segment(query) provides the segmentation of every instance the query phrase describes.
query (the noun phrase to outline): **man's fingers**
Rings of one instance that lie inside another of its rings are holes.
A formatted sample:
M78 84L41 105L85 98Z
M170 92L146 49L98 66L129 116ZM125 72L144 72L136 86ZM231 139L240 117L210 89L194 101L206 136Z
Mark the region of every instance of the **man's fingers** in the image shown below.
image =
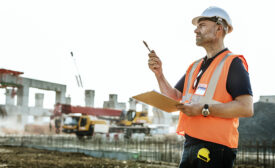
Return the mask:
M151 63L148 63L149 67L149 68L156 69L160 68L160 65L153 63L149 64Z
M148 61L149 66L150 65L154 65L155 64L160 65L161 63L159 59L155 57L152 57L154 58L150 58Z
M156 57L158 56L154 53L150 53L147 55L151 58L152 57Z
M160 62L159 58L157 57L151 57L151 59L150 57L148 61L150 62L151 61Z
M154 50L153 50L147 55L150 57L157 57L157 56Z
M184 108L186 106L183 104L180 104L176 105L176 108L181 109L179 108Z
M153 65L153 67L151 68L155 69L159 69L161 67L158 65Z

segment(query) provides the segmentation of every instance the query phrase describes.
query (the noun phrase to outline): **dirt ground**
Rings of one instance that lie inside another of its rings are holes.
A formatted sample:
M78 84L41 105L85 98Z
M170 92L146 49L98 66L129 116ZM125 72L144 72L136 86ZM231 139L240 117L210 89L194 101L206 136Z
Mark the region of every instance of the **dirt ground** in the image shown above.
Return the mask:
M83 154L75 153L67 153L52 151L43 150L21 147L4 147L0 146L0 168L172 168L177 166L155 164L151 164L142 162L126 161L120 161L108 159L94 158Z

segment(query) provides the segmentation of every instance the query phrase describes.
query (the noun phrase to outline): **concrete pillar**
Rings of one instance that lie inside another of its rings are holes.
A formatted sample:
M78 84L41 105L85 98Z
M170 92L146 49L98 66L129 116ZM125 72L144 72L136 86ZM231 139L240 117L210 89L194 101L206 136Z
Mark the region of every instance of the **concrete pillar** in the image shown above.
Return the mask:
M135 99L131 98L129 98L129 110L133 110L136 111L136 107L137 101Z
M17 116L17 123L21 124L22 122L22 116L23 115L19 114Z
M71 104L71 97L66 97L66 102L64 103L68 104Z
M29 87L27 86L21 86L23 87L19 87L17 91L17 105L20 106L24 106L28 107L29 95Z
M172 123L172 114L170 113L168 113L156 108L153 108L153 110L154 122L157 122L159 124L164 124L171 125Z
M142 111L144 112L148 112L149 110L149 106L146 104L142 104Z
M126 110L126 103L118 103L116 107L115 108L115 109L122 110Z
M109 101L104 101L103 108L107 108L116 109L118 105L117 100L117 94L109 94Z
M35 107L39 107L43 108L44 94L42 93L36 93L35 96Z
M94 107L94 103L95 91L93 90L85 90L85 106L90 107Z
M109 100L110 102L114 102L116 105L117 101L117 96L118 98L117 94L109 94Z
M6 105L14 105L15 104L15 100L13 96L12 98L12 89L6 89L6 94L5 92L6 98Z
M59 103L64 104L65 102L65 91L56 91L56 99L55 104Z
M154 107L153 108L152 110L154 118L153 119L153 123L157 124L161 124L161 121L160 110Z
M35 115L34 118L35 123L36 122L40 120L39 119L40 117Z

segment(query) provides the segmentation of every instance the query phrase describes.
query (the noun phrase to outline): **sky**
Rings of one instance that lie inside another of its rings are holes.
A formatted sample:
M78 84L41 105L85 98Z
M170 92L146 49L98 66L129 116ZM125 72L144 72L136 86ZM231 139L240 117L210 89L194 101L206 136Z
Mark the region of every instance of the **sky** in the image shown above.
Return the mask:
M71 97L73 105L84 105L84 89L95 90L95 107L103 107L103 101L109 100L109 94L118 94L118 102L128 102L129 98L137 94L152 90L159 90L158 85L153 73L149 69L147 64L148 58L148 51L143 44L142 40L146 41L151 49L154 49L162 61L164 74L173 87L183 75L190 64L194 61L206 55L205 49L195 45L195 27L191 23L192 18L198 16L209 6L218 6L225 9L229 14L232 20L234 31L225 37L225 45L234 53L244 55L248 63L254 98L254 103L258 101L260 95L275 95L275 78L273 77L275 56L273 52L275 35L274 30L275 25L274 18L275 14L272 0L195 0L191 1L177 0L47 0L0 0L0 68L24 72L23 77L25 77L67 85L67 91L66 95ZM50 107L54 102L54 93L32 89L30 95L30 105L34 104L34 93L39 92L45 93L44 105ZM76 71L70 54L72 50L85 88L78 88L75 78ZM2 88L0 94L5 94ZM2 103L5 99L1 95Z

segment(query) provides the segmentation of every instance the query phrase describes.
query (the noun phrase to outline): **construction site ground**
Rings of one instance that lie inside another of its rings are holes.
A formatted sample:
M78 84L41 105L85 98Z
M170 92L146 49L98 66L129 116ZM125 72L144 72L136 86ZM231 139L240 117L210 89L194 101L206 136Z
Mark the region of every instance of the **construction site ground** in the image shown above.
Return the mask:
M34 149L32 148L20 147L0 146L0 168L51 168L49 167L56 168L115 168L168 168L178 167L175 165L168 165L164 163L151 163L147 162L127 161L122 161L100 158L96 158L82 154L78 153L70 153L53 151Z

